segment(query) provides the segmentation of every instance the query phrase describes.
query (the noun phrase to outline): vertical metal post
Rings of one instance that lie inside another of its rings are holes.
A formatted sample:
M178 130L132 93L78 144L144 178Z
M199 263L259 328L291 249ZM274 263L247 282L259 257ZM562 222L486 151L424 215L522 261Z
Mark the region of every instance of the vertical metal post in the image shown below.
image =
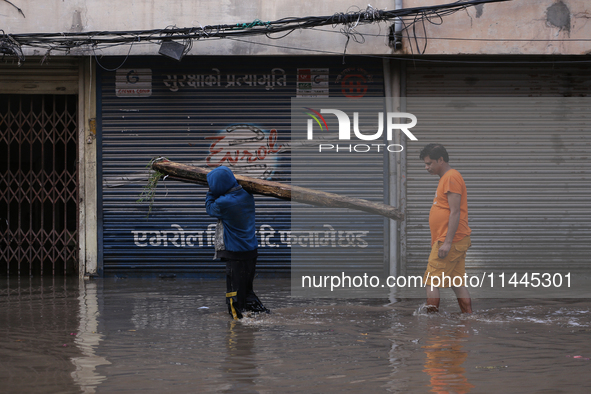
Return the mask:
M391 112L399 112L401 99L400 94L400 65L396 62L389 59L384 59L384 76L386 103L386 111ZM400 176L399 169L400 154L396 153L391 153L387 155L388 159L388 204L395 207L399 207L399 180ZM399 222L390 219L389 224L389 254L388 258L389 262L389 276L399 276ZM400 129L395 132L395 139L394 143L400 144Z
M405 220L400 222L399 233L399 254L400 258L399 271L399 275L406 275L407 273L406 245L407 239L406 235L407 211L407 194L407 138L402 136L401 130L397 132L400 139L400 143L403 148L401 154L399 155L398 180L399 181L398 188L399 196L398 201L399 205L399 209L405 216ZM400 86L399 84L400 102L399 112L407 112L406 101L406 64L401 62L399 66Z

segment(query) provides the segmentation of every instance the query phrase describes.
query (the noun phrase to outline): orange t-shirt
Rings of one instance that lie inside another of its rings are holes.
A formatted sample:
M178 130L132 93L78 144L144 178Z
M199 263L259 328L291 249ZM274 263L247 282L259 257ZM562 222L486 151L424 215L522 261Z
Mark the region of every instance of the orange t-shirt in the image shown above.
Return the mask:
M460 218L458 228L455 234L452 242L458 242L466 236L471 234L471 230L468 225L467 191L465 183L460 173L454 169L450 169L440 178L429 216L429 224L431 232L431 241L432 246L436 241L444 241L446 237L448 229L450 210L447 193L450 192L461 195L460 208Z

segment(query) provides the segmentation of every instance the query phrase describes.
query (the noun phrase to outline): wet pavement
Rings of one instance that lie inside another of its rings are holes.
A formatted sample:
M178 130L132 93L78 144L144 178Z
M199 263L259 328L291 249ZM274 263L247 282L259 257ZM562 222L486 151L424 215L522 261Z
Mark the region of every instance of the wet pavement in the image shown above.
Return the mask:
M311 299L290 297L289 279L255 279L255 289L272 314L232 321L227 313L224 298L225 282L220 280L176 279L101 279L86 281L63 279L0 280L0 393L165 393L227 392L242 393L329 393L333 392L400 393L591 393L591 301L568 299L475 299L473 315L461 315L451 294L442 300L442 313L425 315L421 308L423 300L351 299Z

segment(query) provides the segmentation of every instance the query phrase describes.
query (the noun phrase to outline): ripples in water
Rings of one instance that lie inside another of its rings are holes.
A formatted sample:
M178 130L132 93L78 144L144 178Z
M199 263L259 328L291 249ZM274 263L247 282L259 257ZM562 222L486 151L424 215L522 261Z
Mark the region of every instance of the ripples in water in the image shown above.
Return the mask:
M474 300L474 315L461 315L453 299L442 300L442 313L427 314L422 307L424 300L330 299L290 298L289 280L279 279L256 279L257 292L272 312L232 322L225 309L223 280L105 280L87 282L65 280L7 282L0 290L0 376L4 392L48 393L121 392L268 392L450 392L587 392L591 387L588 371L591 366L591 304L590 300L556 299L517 300L505 299Z

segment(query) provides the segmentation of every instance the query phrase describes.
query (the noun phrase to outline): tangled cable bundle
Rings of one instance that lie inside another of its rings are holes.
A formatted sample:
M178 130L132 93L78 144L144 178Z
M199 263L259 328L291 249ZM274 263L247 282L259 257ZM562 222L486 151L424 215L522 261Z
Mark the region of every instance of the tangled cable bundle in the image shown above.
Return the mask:
M1 33L0 38L0 52L4 55L8 55L15 56L18 60L19 64L24 61L25 57L20 46L18 42L17 42L10 36L5 34L3 30L0 30Z
M356 30L360 25L384 22L395 20L401 22L410 41L411 37L411 26L416 48L420 54L425 51L426 45L421 49L418 44L418 38L415 26L420 24L424 28L426 22L433 24L442 24L444 17L473 6L489 3L511 1L509 0L469 0L434 6L409 8L393 10L379 10L370 5L364 10L337 13L327 16L290 17L268 22L257 19L248 23L213 25L186 28L168 27L163 29L124 31L105 31L25 34L8 34L3 31L0 35L0 54L18 57L19 62L24 61L22 47L42 48L46 50L45 59L54 51L63 51L67 53L74 49L96 54L96 51L121 45L130 45L129 54L133 45L141 43L161 43L166 40L177 40L183 42L188 53L194 40L217 38L231 38L248 36L263 35L274 39L283 38L295 30L315 28L330 25L335 26L344 25L339 31L347 37L346 49L350 38L359 43L365 42L364 36ZM286 33L278 37L273 35L277 33Z

